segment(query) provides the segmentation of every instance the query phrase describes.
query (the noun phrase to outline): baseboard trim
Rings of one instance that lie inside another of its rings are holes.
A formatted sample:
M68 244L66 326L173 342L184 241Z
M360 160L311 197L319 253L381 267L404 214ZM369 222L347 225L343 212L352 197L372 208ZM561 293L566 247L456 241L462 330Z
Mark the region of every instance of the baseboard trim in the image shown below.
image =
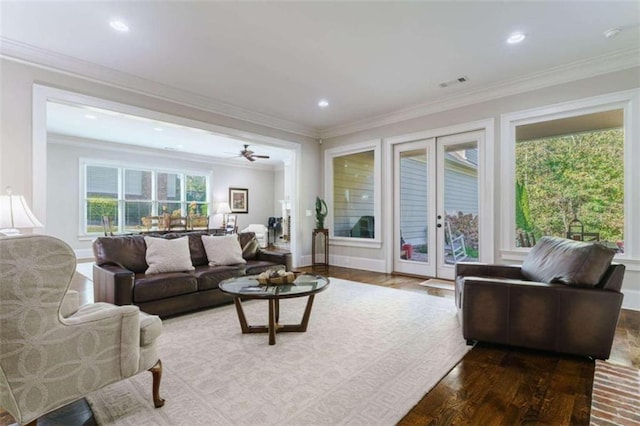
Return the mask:
M74 249L75 256L77 261L94 261L93 249Z
M361 258L348 256L330 255L329 258L329 262L330 266L336 266L356 269L373 271L376 272L385 273L385 264L384 260ZM300 266L312 266L312 256L308 255L300 257Z
M624 309L632 310L636 311L640 311L640 290L636 290L626 289L625 290L623 286L622 292L624 296L622 307Z

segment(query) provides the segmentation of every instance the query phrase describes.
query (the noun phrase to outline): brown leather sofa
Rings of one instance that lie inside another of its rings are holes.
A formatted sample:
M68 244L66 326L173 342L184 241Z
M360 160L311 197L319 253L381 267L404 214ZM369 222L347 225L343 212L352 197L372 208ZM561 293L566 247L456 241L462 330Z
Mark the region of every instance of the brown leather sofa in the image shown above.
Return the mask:
M587 356L604 359L609 357L623 298L621 288L625 269L624 265L611 263L614 254L603 246L552 237L543 237L529 252L522 266L494 265L464 262L457 263L455 299L464 337L470 345L475 341L489 342Z
M118 305L138 305L143 312L163 316L168 316L207 307L222 305L231 302L232 298L219 290L218 285L222 280L233 277L258 274L269 269L280 269L291 270L291 253L269 252L261 250L253 232L238 234L246 264L229 266L209 266L206 252L201 237L207 232L174 232L153 236L170 239L177 238L187 235L189 239L189 248L194 271L144 274L148 267L145 257L146 247L143 235L99 237L93 242L93 250L96 261L93 269L94 297L96 302L107 302Z

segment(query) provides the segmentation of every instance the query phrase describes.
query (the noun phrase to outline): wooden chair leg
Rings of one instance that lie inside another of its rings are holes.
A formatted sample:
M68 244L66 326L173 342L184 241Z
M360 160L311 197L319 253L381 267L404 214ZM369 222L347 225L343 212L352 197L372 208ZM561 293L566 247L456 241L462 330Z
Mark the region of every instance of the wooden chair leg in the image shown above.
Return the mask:
M152 373L153 381L153 399L155 408L159 408L163 406L166 401L160 397L159 392L160 385L162 373L162 365L161 360L157 360L159 361L151 368L148 370Z

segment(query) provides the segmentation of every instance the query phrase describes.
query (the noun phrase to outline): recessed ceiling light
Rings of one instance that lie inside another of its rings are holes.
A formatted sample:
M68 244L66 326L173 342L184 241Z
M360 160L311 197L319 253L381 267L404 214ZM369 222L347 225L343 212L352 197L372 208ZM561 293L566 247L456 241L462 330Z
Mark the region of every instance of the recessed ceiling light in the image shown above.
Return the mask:
M154 130L158 132L160 132L164 131L164 129L160 127L155 127Z
M321 99L318 103L317 105L321 108L325 108L329 106L329 102L325 99Z
M129 27L124 21L116 19L109 21L109 26L110 24L111 28L119 32L127 32L129 31Z
M519 32L515 32L510 34L506 41L509 44L516 44L522 42L526 37L525 33Z
M603 33L606 38L615 38L619 33L620 35L621 29L619 28L610 28Z
M93 120L97 118L97 116L91 114L87 114L86 113L85 118Z

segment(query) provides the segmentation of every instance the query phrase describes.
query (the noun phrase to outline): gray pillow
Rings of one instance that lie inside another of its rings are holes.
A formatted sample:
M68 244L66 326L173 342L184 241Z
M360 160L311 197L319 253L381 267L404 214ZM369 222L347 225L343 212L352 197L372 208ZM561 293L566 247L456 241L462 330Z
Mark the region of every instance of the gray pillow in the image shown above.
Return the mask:
M534 281L549 283L560 283L580 287L594 287L599 283L611 263L615 253L605 247L595 243L588 243L561 238L545 236L533 247L524 260L522 267L522 273L525 278Z

